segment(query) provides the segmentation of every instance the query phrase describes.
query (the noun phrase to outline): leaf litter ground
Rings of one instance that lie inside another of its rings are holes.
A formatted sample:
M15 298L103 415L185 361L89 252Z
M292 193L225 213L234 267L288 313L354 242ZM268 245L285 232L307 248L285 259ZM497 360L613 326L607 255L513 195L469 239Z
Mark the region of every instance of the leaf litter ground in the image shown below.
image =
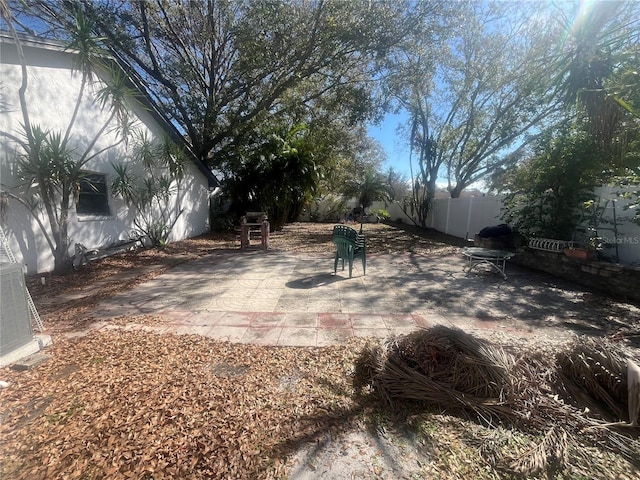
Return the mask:
M489 456L502 453L514 456L536 445L540 438L504 427L487 428L462 417L412 403L396 404L391 411L371 396L355 394L352 381L354 365L366 342L356 338L346 345L321 348L287 348L232 344L195 336L159 335L140 331L102 330L76 340L57 333L82 328L75 318L92 304L162 272L171 266L222 248L238 248L235 235L210 235L174 244L162 251L144 250L102 260L64 277L46 276L44 286L39 276L30 279L30 289L54 336L54 344L46 350L53 359L28 372L1 370L2 378L11 384L0 396L2 451L0 472L3 478L259 478L511 478L514 474L499 469ZM459 243L442 235L380 225L366 225L370 252L445 255L455 252ZM294 224L272 237L272 248L303 253L331 252L330 225ZM607 478L634 478L639 472L612 452L591 448L594 464L606 465ZM58 293L81 292L77 302L55 303ZM559 470L556 478L571 478L571 474ZM156 267L140 271L141 264ZM153 316L141 321L154 323Z

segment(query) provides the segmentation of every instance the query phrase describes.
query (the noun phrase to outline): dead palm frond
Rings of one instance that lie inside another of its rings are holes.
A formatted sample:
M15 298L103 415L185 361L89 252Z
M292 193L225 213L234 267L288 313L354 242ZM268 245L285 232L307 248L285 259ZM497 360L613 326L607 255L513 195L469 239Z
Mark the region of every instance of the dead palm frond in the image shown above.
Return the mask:
M640 425L640 367L629 358L627 361L627 377L628 399L628 403L629 421L631 425L636 426Z
M545 472L550 475L564 470L591 471L593 460L588 448L596 447L619 454L636 468L640 467L640 443L637 438L639 432L623 422L605 423L608 418L624 419L628 401L625 354L617 345L602 339L579 338L561 348L555 355L541 348L511 352L497 344L477 338L456 328L437 326L366 346L356 363L354 384L360 391L368 386L388 405L403 400L418 401L450 412L467 415L488 426L503 425L520 431L535 438L544 433L542 440L520 454L505 455L501 463L510 472L529 476Z
M626 421L628 409L628 396L626 372L626 359L624 354L617 345L605 339L578 337L567 351L558 352L557 359L559 381L558 386L564 390L566 400L581 409L587 409L594 415L608 421Z
M571 436L562 428L556 427L552 427L544 436L541 442L534 445L517 458L512 461L510 468L514 471L524 474L528 476L542 472L548 472L552 474L568 463L569 444L571 440Z
M430 329L417 331L407 335L393 338L382 345L369 345L364 349L356 366L355 379L358 388L368 385L389 403L402 399L420 400L447 409L475 412L485 422L492 422L495 416L507 415L514 410L505 407L505 393L511 390L510 371L514 364L514 358L499 346L477 338L458 329L441 326L437 326Z

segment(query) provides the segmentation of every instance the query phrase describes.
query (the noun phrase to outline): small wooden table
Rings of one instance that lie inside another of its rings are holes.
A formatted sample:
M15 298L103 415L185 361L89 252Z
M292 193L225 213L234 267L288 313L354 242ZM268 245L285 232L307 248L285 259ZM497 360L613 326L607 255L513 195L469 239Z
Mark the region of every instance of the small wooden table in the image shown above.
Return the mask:
M251 232L259 232L261 237L261 247L264 251L269 249L269 237L270 225L265 213L261 212L247 212L247 214L241 218L241 249L247 249L250 245L250 238Z
M496 250L477 247L467 247L462 250L462 253L468 261L467 265L463 268L467 275L476 267L483 264L491 266L494 270L502 275L505 280L508 278L505 272L506 261L514 256L516 253L503 250Z

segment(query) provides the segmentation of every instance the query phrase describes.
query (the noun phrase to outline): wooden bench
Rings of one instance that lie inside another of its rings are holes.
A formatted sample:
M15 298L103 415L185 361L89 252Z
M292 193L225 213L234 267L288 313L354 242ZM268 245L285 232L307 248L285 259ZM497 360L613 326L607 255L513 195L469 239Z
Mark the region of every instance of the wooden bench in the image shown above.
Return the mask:
M363 274L366 274L366 247L365 236L357 233L354 229L345 225L334 225L332 240L337 247L334 262L334 274L337 270L338 261L342 259L342 270L344 270L344 264L346 259L349 264L349 278L352 278L353 260L359 258L362 260L363 270Z
M75 243L75 254L73 258L73 267L77 268L90 262L120 253L133 250L139 247L144 247L144 235L134 231L131 231L128 239L118 240L105 246L93 249L89 249L80 243Z
M241 232L240 236L241 244L241 249L245 249L249 247L251 243L251 234L259 235L261 239L261 247L264 251L269 249L269 236L270 226L266 212L247 212L241 219Z

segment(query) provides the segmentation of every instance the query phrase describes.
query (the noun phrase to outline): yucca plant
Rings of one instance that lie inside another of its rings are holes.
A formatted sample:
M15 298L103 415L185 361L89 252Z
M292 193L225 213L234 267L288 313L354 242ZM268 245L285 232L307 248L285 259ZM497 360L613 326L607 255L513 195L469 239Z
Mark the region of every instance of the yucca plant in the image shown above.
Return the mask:
M141 168L135 173L126 164L112 164L114 174L111 184L112 193L123 199L128 207L133 210L135 216L134 221L136 228L144 234L153 246L165 246L168 242L172 229L183 211L179 204L172 205L172 199L177 196L186 168L184 152L166 136L159 142L152 141L146 133L140 131L135 137L133 149L133 162Z
M120 144L125 140L131 126L127 113L127 104L132 94L124 79L124 75L113 72L113 82L97 92L98 105L109 113L104 123L100 125L93 137L83 143L74 136L78 112L86 94L86 87L92 80L97 69L107 69L100 45L100 39L93 35L93 22L78 9L74 28L70 28L70 42L68 46L74 53L74 70L81 73L80 87L73 112L64 132L32 124L29 114L29 107L25 93L28 87L28 72L18 36L15 39L22 65L22 86L19 91L19 98L23 119L24 136L18 137L8 132L0 132L5 137L17 143L23 149L18 155L17 177L21 180L18 184L2 185L2 195L26 207L38 224L54 258L54 273L62 273L71 268L69 249L72 240L68 234L69 214L85 174L83 169L89 161ZM99 150L95 148L99 139L111 128L120 134L115 142ZM11 19L7 12L3 11L7 24L11 26Z

